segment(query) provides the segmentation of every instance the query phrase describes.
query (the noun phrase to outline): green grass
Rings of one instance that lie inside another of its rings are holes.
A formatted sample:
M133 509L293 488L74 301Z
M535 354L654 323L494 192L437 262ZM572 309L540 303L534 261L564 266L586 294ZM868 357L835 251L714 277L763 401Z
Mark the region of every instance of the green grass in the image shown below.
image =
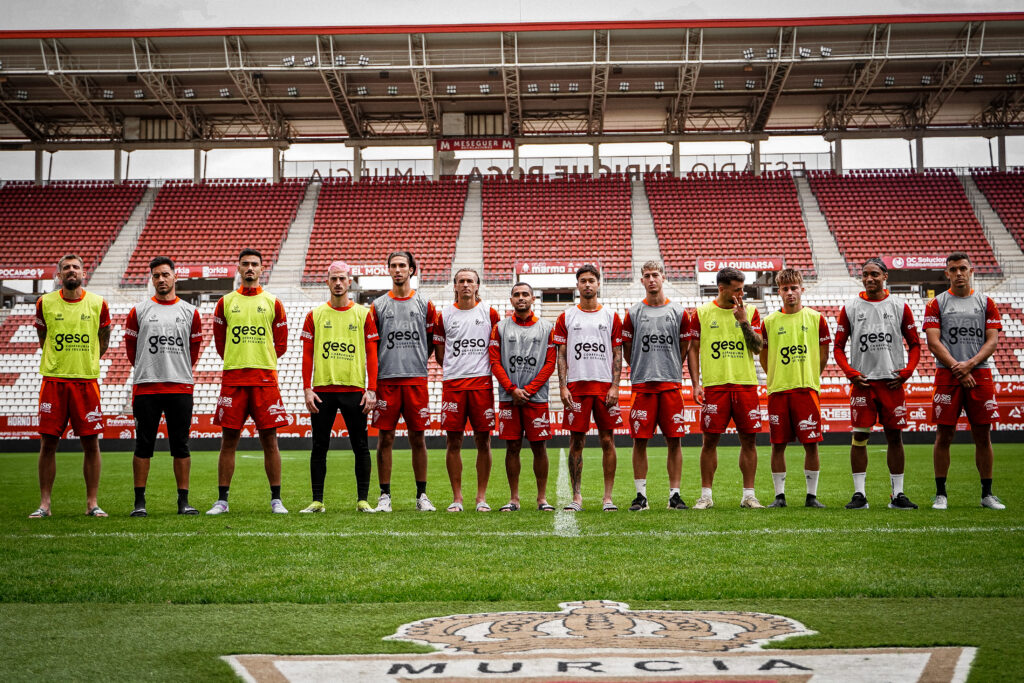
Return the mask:
M888 487L883 447L871 446L867 511L842 510L852 490L846 447L823 447L819 496L829 509L740 510L736 449L723 449L715 489L716 508L705 512L663 510L667 494L663 449L652 449L648 488L653 508L641 514L599 512L600 456L588 450L584 467L585 511L576 516L579 536L556 536L553 515L534 512L531 456L524 452L522 513L415 513L408 452L395 453L394 514L357 514L351 453L330 456L325 515L271 516L261 456L250 450L239 458L227 516L186 518L175 516L170 459L162 454L152 464L147 520L126 517L132 502L130 453L106 453L100 500L110 519L85 518L80 455L60 454L52 519L26 520L38 501L34 455L0 455L0 590L0 674L1 678L204 679L233 677L219 655L255 652L320 654L423 651L412 645L380 640L404 622L441 614L520 609L556 610L558 601L601 598L623 601L636 608L739 609L775 612L798 619L820 635L787 641L785 647L972 645L980 648L971 680L997 680L1024 668L1024 586L1019 579L1024 562L1024 464L1019 445L997 445L995 490L1009 506L1002 512L981 509L971 448L957 445L949 480L950 510L928 510L933 486L929 446L908 446L907 491L921 511L886 510ZM309 502L307 454L286 452L283 499L293 513ZM204 511L215 498L216 453L193 456L192 503ZM441 452L431 452L429 495L441 509L451 500ZM621 448L615 500L624 509L633 495L629 451ZM696 449L684 449L684 498L692 504L699 492ZM791 504L803 500L802 453L791 448L788 489ZM495 508L508 498L501 451L497 449L488 500ZM762 454L757 490L764 503L772 497L766 452ZM557 449L553 453L549 499L556 502ZM467 452L464 482L475 481L471 456Z

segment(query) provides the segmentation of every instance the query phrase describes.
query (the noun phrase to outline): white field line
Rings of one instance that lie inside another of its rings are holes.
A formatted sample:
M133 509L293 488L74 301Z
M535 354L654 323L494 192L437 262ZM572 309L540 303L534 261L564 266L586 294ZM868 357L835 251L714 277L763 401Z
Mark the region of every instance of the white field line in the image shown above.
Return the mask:
M554 532L555 536L576 537L580 535L578 524L574 512L567 512L562 508L572 501L572 491L570 486L566 453L565 449L561 447L559 455L559 467L557 479L557 508L554 521Z
M397 531L383 529L362 531L264 531L208 532L204 530L172 532L121 531L101 532L76 532L64 534L3 534L0 538L15 540L79 538L101 539L106 538L138 539L161 538L200 538L204 539L231 538L349 538L362 537L437 538L494 537L550 537L552 533L544 531ZM587 538L667 538L785 536L800 536L866 534L979 534L1024 532L1024 526L955 527L944 526L904 528L888 526L838 530L829 528L786 529L772 528L733 530L704 530L686 531L674 530L642 531L634 530L580 534L577 527L575 535ZM564 513L574 522L573 513Z

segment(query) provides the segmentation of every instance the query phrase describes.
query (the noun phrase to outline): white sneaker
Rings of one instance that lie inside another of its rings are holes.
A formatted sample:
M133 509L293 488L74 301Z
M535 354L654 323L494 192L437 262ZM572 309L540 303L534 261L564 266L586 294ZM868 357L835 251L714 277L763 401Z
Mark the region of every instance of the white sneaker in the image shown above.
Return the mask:
M416 502L416 507L418 511L431 512L436 511L436 509L425 493L424 493L419 496Z
M271 499L271 512L275 514L288 514L288 511L285 507L280 499Z
M227 501L222 500L218 500L213 504L212 508L205 513L208 515L218 515L229 512L229 507Z
M1003 510L1006 506L1000 500L1000 499L993 495L982 497L981 502L981 506L987 508L995 510Z
M375 509L376 512L392 512L391 495L382 493L379 497L377 505Z
M758 501L755 495L747 495L742 498L740 505L741 508L756 509L760 509L765 507Z
M936 495L933 500L932 509L941 510L946 510L948 506L947 496L943 495Z
M711 496L702 495L694 504L691 509L700 510L708 509L714 506L713 500Z

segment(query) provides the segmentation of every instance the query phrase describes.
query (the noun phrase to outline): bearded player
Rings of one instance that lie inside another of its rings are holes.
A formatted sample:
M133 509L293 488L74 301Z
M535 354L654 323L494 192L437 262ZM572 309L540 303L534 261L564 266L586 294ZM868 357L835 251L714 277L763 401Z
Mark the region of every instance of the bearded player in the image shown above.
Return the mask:
M646 480L648 468L647 447L648 441L659 427L666 439L669 488L668 509L688 509L680 494L682 463L681 437L686 433L684 421L682 390L682 367L689 345L689 318L683 306L670 301L664 294L664 267L660 262L650 261L642 265L641 280L647 296L627 312L622 326L623 346L631 369L632 403L630 414L630 430L634 440L632 459L636 496L629 509L635 511L650 509L646 492Z
M302 373L305 403L311 415L312 443L310 458L310 474L313 501L300 513L321 513L325 511L324 492L328 452L336 415L341 412L354 456L357 491L357 510L368 513L375 512L367 499L370 481L371 464L367 434L367 416L376 404L377 358L377 332L367 307L352 302L348 293L352 282L352 268L342 260L329 264L327 275L330 299L307 314L301 336L303 343Z
M498 436L506 442L505 466L510 488L510 501L499 509L504 512L514 512L520 510L519 482L522 440L525 435L533 453L533 469L537 484L537 510L549 512L555 509L547 502L546 491L549 466L546 442L552 438L548 414L548 381L555 369L556 353L551 337L552 325L533 314L534 290L527 282L519 282L512 286L510 300L515 314L501 320L492 329L489 348L491 370L498 384Z
M437 313L432 303L413 289L411 279L417 273L417 263L409 251L395 251L388 256L387 265L393 284L392 289L371 303L370 315L379 333L377 403L372 415L372 424L379 430L377 459L380 494L376 508L378 512L392 512L391 481L393 447L398 420L404 418L408 431L416 489L416 506L418 511L433 512L435 508L427 496L427 456L424 433L429 423L428 360L431 351Z
M622 328L619 316L599 303L600 273L594 265L586 264L577 270L576 276L580 302L564 311L557 320L552 338L557 347L557 366L561 398L564 409L563 427L570 432L569 473L572 490L572 501L564 506L564 510L574 512L582 511L581 477L583 448L592 417L596 423L602 451L602 465L604 480L603 511L617 511L611 498L617 461L612 431L622 423L618 402L622 360Z
M755 496L755 481L757 458L755 436L761 429L761 416L757 390L758 380L753 355L760 353L763 344L760 315L755 306L743 302L744 273L733 268L723 268L717 275L718 294L715 299L700 306L691 319L691 342L687 358L694 398L702 405L701 494L693 509L707 509L713 506L712 487L718 459L717 454L718 444L730 421L734 421L740 441L739 467L742 475L741 508L764 508Z
M887 443L887 463L890 473L891 493L889 507L895 509L918 509L903 492L905 460L902 431L906 426L906 408L904 384L913 374L920 357L920 341L911 309L901 298L891 295L886 286L889 271L881 259L871 258L862 267L863 291L858 297L848 300L840 312L835 339L834 358L852 384L850 398L852 427L851 466L855 491L846 509L865 509L869 507L865 487L868 460L867 445L872 428L878 422L882 423ZM848 340L852 343L848 360L845 348Z
M968 254L956 251L947 257L945 274L950 283L950 289L941 293L926 305L924 327L929 347L938 364L934 381L932 421L938 427L933 453L936 493L932 508L945 510L948 506L946 483L950 462L950 448L961 412L966 413L975 447L975 462L981 481L981 507L998 510L1005 509L1005 505L992 492L993 464L994 457L991 441L991 426L999 417L992 374L994 365L991 359L998 343L999 331L1002 327L999 313L994 300L971 289L973 270Z
M803 278L799 270L785 269L777 273L775 278L783 304L782 308L766 316L763 326L764 345L760 353L760 361L767 374L769 429L772 446L771 467L776 499L767 507L786 507L785 487L786 473L785 451L790 440L798 440L804 447L804 473L806 484L805 507L816 508L826 507L816 499L820 467L818 444L823 438L819 393L821 375L828 361L830 336L827 322L819 312L802 305Z
M214 313L214 336L217 350L223 359L222 387L214 423L222 427L222 440L218 464L218 498L206 515L218 515L228 512L228 493L235 466L235 457L242 427L250 416L255 424L264 454L264 466L270 487L271 511L276 514L288 514L281 500L281 460L276 429L289 423L278 386L277 361L287 350L287 325L284 307L280 300L262 289L259 282L263 269L262 254L254 249L243 249L240 253L237 267L242 286L218 300Z
M61 288L37 298L35 327L41 349L40 372L43 376L39 399L40 451L38 465L40 504L29 518L51 517L51 494L56 475L56 453L59 442L69 423L79 438L83 451L83 472L86 484L87 516L108 517L96 502L102 462L98 437L103 427L99 385L100 359L107 349L111 331L108 305L101 296L83 290L84 262L78 255L67 254L56 264Z
M131 517L147 517L146 487L161 417L166 419L168 441L177 489L178 514L195 515L199 512L188 503L190 466L189 434L193 409L194 368L202 347L202 322L197 308L176 296L176 278L173 260L165 256L158 256L149 263L155 295L130 309L125 325L125 352L133 368L132 405L136 426L136 445L133 460L134 492L135 498Z
M486 492L491 466L490 433L494 426L494 404L488 348L492 329L500 320L495 310L482 304L478 295L480 275L472 269L459 269L454 277L455 302L444 307L438 315L434 336L436 360L443 370L441 428L447 433L446 465L453 493L453 501L446 511L459 512L463 511L461 451L466 423L471 424L477 453L477 489L474 507L478 513L492 510L486 502Z

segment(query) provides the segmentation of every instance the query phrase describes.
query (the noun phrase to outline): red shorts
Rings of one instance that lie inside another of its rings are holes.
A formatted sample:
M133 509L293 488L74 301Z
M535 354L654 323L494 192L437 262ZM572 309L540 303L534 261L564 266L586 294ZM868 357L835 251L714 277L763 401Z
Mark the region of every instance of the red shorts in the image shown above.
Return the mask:
M495 420L493 391L490 387L477 389L458 390L442 385L441 429L450 432L464 432L468 420L475 433L489 433L494 427Z
M605 396L586 395L582 396L575 396L572 402L564 407L563 416L563 428L575 433L584 433L590 430L590 420L592 415L596 426L600 430L609 430L622 426L621 412L618 404L609 408L606 404Z
M851 415L851 424L852 428L870 429L877 423L881 423L885 428L903 430L906 426L907 410L905 400L905 393L903 385L895 389L888 388L886 380L869 380L869 389L862 389L853 384L850 397Z
M499 402L498 421L498 437L504 440L518 441L525 435L528 441L532 442L552 439L549 417L549 403L540 403L530 402L520 405L516 405L511 402Z
M982 425L991 424L999 419L999 415L991 369L976 369L971 373L977 385L973 388L967 390L958 382L949 370L937 368L932 404L932 424L955 426L961 413L966 412L970 425Z
M425 431L430 421L428 388L426 382L419 384L390 384L385 381L377 383L377 403L372 413L371 424L380 430L390 431L396 429L399 419L403 417L409 431Z
M632 397L632 407L629 415L631 436L635 439L649 439L654 435L656 428L660 427L663 435L667 437L679 437L686 434L683 397L680 388L656 393L634 393Z
M61 381L44 378L41 385L39 403L39 434L61 438L70 422L74 434L80 437L102 433L103 425L99 385L97 380L85 380Z
M795 439L804 444L823 441L821 413L818 393L812 389L805 389L770 394L768 400L770 442L774 444L787 444Z
M701 409L701 422L703 433L724 434L731 419L734 423L738 432L748 434L760 432L762 428L761 421L761 412L756 386L715 386L704 389L705 402Z
M222 385L213 424L226 428L240 430L246 422L247 418L251 416L257 428L261 430L285 426L289 424L287 412L283 404L279 389L276 385L238 386L228 386Z

